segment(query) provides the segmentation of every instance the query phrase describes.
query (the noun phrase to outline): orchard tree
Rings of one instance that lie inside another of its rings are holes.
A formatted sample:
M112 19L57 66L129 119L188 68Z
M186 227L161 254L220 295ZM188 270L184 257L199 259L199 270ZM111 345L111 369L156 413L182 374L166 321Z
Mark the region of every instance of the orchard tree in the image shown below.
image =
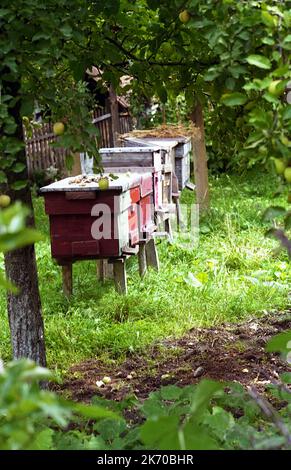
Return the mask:
M203 111L208 110L214 119L209 138L217 149L225 153L231 150L239 160L250 166L258 162L265 163L268 157L288 156L289 113L282 97L284 89L290 77L290 1L269 0L265 1L208 0L168 1L164 0L128 1L123 0L117 16L103 24L100 32L114 54L124 57L117 66L137 79L133 86L142 94L149 97L155 94L163 104L170 98L184 92L190 118L200 129L200 139L194 141L197 194L197 201L202 209L208 207L207 171ZM243 150L246 139L248 144Z

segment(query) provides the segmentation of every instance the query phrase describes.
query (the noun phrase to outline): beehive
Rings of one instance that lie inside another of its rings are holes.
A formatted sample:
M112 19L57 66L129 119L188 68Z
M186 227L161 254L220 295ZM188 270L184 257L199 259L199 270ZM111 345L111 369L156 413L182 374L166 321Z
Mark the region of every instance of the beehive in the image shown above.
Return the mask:
M149 234L155 229L151 207L147 207L147 203L153 199L152 173L146 173L119 174L116 180L110 181L108 189L100 190L96 176L95 181L82 183L82 177L67 178L40 189L45 199L45 211L49 216L50 224L51 246L52 255L61 266L78 260L91 259L117 258L130 253L131 248L139 243L145 232Z
M141 174L147 171L152 172L153 184L153 199L155 210L157 211L165 208L164 206L169 203L169 198L163 188L165 179L165 166L163 162L164 155L160 148L156 146L152 147L147 146L143 147L121 147L100 149L100 153L102 160L102 165L107 172L112 171L116 173L121 172L135 172ZM168 170L170 174L167 180L167 185L171 185L171 168L169 165Z
M173 166L176 177L177 177L180 190L184 189L190 178L190 156L192 147L191 145L191 137L177 137L170 138L146 137L139 137L138 139L133 137L125 137L124 140L125 145L134 146L138 145L149 146L155 145L165 152L165 162L171 162Z

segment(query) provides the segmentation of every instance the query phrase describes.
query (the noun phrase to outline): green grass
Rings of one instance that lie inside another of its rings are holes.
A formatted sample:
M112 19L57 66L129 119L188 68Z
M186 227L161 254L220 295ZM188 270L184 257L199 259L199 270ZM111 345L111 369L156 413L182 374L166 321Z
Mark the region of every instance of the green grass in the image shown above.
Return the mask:
M212 209L209 215L201 222L202 232L198 246L191 250L182 248L178 242L171 244L165 241L158 244L161 266L160 273L150 270L143 280L139 280L137 258L130 259L128 265L128 296L120 296L115 291L111 280L103 286L96 280L96 265L93 261L74 264L74 295L69 302L62 295L60 268L51 260L48 230L48 221L43 209L43 199L35 199L37 227L46 235L45 241L37 244L39 279L45 324L47 350L49 366L64 371L72 364L90 357L98 357L121 360L125 354L135 351L143 351L156 340L171 336L181 335L191 327L217 325L223 322L237 322L254 315L260 315L267 310L282 310L288 307L288 288L291 276L290 267L285 252L273 254L277 243L264 237L265 226L261 223L261 212L271 204L284 204L286 197L272 198L277 184L269 175L254 173L244 177L225 175L211 180ZM0 302L0 355L6 359L10 354L9 334L6 310L5 293L1 291ZM185 189L181 200L188 204L194 201L193 193ZM201 287L191 286L190 273L204 282Z

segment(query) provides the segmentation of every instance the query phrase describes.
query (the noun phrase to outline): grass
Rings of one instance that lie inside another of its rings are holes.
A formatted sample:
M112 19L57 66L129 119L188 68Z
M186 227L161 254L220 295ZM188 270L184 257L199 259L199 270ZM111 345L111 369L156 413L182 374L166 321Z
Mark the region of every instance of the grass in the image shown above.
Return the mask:
M93 261L74 264L74 294L69 302L62 295L60 268L51 260L48 230L48 221L43 209L43 199L35 199L35 207L37 226L46 236L45 241L37 244L39 279L45 325L48 360L49 366L64 372L73 364L91 356L109 360L122 360L127 353L144 350L156 340L168 337L181 335L191 327L217 325L223 322L238 322L248 317L261 314L266 311L287 309L288 303L288 288L291 276L290 267L285 253L273 253L277 243L264 237L265 226L261 222L261 212L271 204L284 204L285 199L282 195L274 201L273 196L277 183L270 175L253 173L244 177L224 175L211 180L212 210L200 224L201 230L199 245L193 249L185 249L177 242L170 244L164 240L158 244L161 266L160 273L150 270L143 280L139 279L136 257L130 259L128 265L128 296L120 296L115 291L111 280L103 286L96 280L96 265ZM0 355L7 359L10 354L9 333L6 310L5 293L0 294ZM182 196L182 203L194 203L194 194L186 189ZM193 278L200 280L201 284L198 288Z

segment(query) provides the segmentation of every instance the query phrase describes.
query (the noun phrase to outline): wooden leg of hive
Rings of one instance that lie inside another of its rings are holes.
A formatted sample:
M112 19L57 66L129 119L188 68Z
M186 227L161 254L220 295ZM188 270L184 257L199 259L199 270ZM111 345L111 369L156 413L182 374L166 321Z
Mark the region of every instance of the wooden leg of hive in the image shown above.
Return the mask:
M102 260L97 260L97 277L102 283L106 281L106 279L112 279L113 277L113 267L111 263L107 263L109 262L105 259L100 259Z
M126 271L126 267L125 260L123 259L118 259L113 261L113 268L116 291L121 294L126 294L127 292L127 284Z
M145 247L146 253L146 257L147 265L152 267L156 269L157 270L159 270L159 260L157 251L154 239L150 239L146 244Z
M176 208L176 212L177 224L178 231L180 229L181 221L181 209L179 199L179 197L174 197L173 200L175 204Z
M104 260L97 260L96 264L96 268L97 278L99 280L103 283L104 282L106 278L105 267Z
M145 242L141 242L139 245L138 259L139 265L139 273L142 278L145 274L147 270L146 250L146 244Z
M169 235L169 239L172 240L172 231L171 224L169 216L165 221L165 230L168 234Z
M63 266L62 265L62 270L63 288L63 292L66 297L70 297L72 294L72 265L71 263Z

